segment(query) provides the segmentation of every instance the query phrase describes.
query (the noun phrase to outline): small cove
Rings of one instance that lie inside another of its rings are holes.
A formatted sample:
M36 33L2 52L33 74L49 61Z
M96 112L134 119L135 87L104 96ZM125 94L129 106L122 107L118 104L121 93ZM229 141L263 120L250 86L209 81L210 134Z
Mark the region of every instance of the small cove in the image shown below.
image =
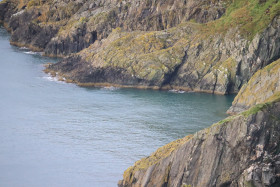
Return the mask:
M42 72L43 64L57 60L43 57L38 53L32 53L26 49L20 49L9 44L9 35L1 26L0 31L0 62L1 66L0 73L0 134L0 186L117 186L117 182L121 179L123 171L140 158L147 156L161 146L174 140L196 132L226 117L225 111L229 108L234 96L222 96L198 93L175 93L164 91L100 88L83 88L75 85L56 81Z

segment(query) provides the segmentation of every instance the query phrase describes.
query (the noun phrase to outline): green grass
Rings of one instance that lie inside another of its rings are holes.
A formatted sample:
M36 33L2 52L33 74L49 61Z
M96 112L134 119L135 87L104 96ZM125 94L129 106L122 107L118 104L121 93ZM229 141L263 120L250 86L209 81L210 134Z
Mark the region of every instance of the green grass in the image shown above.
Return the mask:
M229 122L233 120L235 116L232 116L228 117L222 120L217 123L219 125L221 125L225 123Z
M245 117L247 117L251 115L255 114L260 111L263 110L271 105L271 103L261 103L263 104L258 104L252 107L246 111L241 114Z
M252 40L256 34L264 30L269 24L275 16L280 15L280 0L268 0L263 3L258 2L261 0L246 0L248 1L240 0L233 0L228 6L225 15L219 19L208 23L204 25L206 34L221 33L226 33L230 28L234 28L238 27L241 35L249 40Z

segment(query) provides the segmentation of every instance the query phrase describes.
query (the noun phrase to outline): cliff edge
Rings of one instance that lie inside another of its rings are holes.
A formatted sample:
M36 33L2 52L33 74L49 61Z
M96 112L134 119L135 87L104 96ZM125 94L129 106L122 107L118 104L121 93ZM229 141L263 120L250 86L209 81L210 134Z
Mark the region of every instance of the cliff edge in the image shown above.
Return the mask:
M270 98L270 102L257 105L244 112L221 121L204 130L200 131L195 134L181 139L174 147L172 144L164 146L148 157L138 161L124 172L123 179L119 183L119 187L140 186L170 186L183 187L193 186L197 187L214 186L218 186L222 187L229 186L233 187L264 186L273 186L275 187L280 185L280 146L279 142L280 138L280 96L276 97Z
M190 0L186 1L176 0L150 0L146 1L132 0L112 0L108 1L100 0L76 0L4 0L0 5L0 20L11 33L11 43L20 46L26 46L50 56L68 56L57 64L48 66L46 70L54 75L58 74L63 79L84 86L97 86L114 85L122 87L129 87L163 89L181 89L181 90L222 94L236 93L251 77L257 71L279 58L280 40L280 2L276 0L254 0L250 1L236 0Z
M243 86L234 100L231 107L230 108L227 112L227 113L232 114L236 114L245 110L257 104L258 104L269 101L269 99L271 99L280 95L280 60L278 60L255 73L248 83Z
M252 186L256 187L271 186L275 187L280 185L280 112L280 61L278 60L258 71L253 75L248 84L244 85L236 97L229 111L235 111L236 114L225 119L217 123L206 129L164 146L148 157L138 161L124 172L123 179L119 183L119 187L140 186L162 186L183 187L193 186L197 187L214 186L218 186L245 187Z
M279 2L273 1L269 1L261 3L258 1L247 2L241 1L230 1L225 5L226 10L224 15L217 19L206 23L193 22L183 22L170 28L159 31L136 31L128 32L121 27L114 29L107 38L96 42L85 49L76 54L72 55L58 63L47 67L48 71L53 71L58 73L62 77L80 85L89 86L99 86L111 84L122 87L131 87L161 89L177 89L189 91L202 92L221 94L237 93L240 88L248 81L255 72L279 58L280 40L280 6ZM260 11L258 15L255 11ZM260 9L255 7L263 7Z
M176 186L180 187L229 186L280 186L280 95L279 91L280 73L280 0L274 0L156 0L25 0L5 0L0 3L0 21L11 34L11 44L28 47L36 51L43 51L44 55L64 57L60 62L48 65L45 71L63 80L83 86L99 86L114 85L122 87L130 87L160 89L178 89L190 91L226 94L239 92L228 112L235 115L225 119L197 133L163 146L150 156L139 161L125 171L119 186Z

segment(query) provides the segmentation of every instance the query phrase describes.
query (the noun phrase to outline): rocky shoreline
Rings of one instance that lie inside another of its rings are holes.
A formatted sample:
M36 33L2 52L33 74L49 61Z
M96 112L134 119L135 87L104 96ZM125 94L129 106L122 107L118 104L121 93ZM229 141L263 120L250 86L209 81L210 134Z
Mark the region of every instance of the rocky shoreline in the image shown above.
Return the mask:
M45 72L63 81L74 83L80 86L114 86L128 88L151 89L172 89L195 92L203 92L215 94L225 94L238 93L228 113L234 115L206 129L160 148L150 156L139 161L125 171L123 180L119 181L119 186L222 186L280 186L280 150L279 145L280 115L280 2L273 0L232 1L224 0L190 0L186 1L174 0L150 0L146 1L134 0L31 0L5 0L0 3L0 22L11 34L10 44L42 52L47 56L65 57L56 64L47 64Z
M250 78L255 72L279 58L278 52L280 47L279 36L280 31L279 2L263 2L268 9L261 9L256 18L250 17L250 11L256 11L248 3L220 1L209 2L205 1L187 1L183 3L179 1L151 1L150 3L133 0L125 1L85 1L81 0L77 1L62 0L58 1L23 0L19 1L6 0L0 3L0 20L11 33L11 44L19 46L25 46L37 51L43 51L45 55L55 57L67 57L55 65L49 67L49 71L57 71L68 79L81 84L94 85L102 83L120 85L125 87L156 88L175 87L190 91L220 94L237 93L242 86L248 82ZM241 19L235 14L240 13L248 16ZM236 24L226 23L227 19L231 20ZM143 21L152 20L153 25ZM251 28L253 24L259 28ZM226 9L233 12L226 13ZM256 1L254 6L261 2ZM180 14L174 14L175 10ZM105 77L99 76L105 73Z
M236 114L219 122L204 130L200 131L193 135L188 136L179 141L179 145L172 143L162 147L148 157L138 161L124 172L123 180L119 181L119 187L134 186L194 186L198 187L211 186L232 186L236 187L259 186L270 186L275 187L280 185L280 149L279 145L280 138L279 134L280 122L280 92L279 88L280 80L280 64L278 60L262 69L257 72L246 85L243 86L233 102L233 106L229 110L230 114Z
M280 126L279 119L280 103L279 97L276 101L258 108L253 108L248 111L233 117L230 117L204 130L198 132L181 140L180 145L169 144L159 149L154 153L148 157L136 162L134 165L126 170L123 176L124 178L119 183L119 187L130 186L194 186L198 187L213 186L279 186L280 182L280 176L279 131Z

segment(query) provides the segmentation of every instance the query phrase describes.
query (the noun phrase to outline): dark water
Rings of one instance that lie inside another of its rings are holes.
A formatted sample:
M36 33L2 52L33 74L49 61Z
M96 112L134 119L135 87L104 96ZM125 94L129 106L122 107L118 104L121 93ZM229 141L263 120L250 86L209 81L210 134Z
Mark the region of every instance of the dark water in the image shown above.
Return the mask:
M123 171L137 160L148 155L159 147L169 142L200 130L225 117L225 111L230 106L233 96L218 96L205 94L189 93L180 94L161 91L122 89L113 90L107 89L90 89L78 87L74 85L55 81L42 72L43 64L55 60L43 57L38 54L25 54L29 51L10 46L8 41L9 36L1 27L0 32L0 141L0 186L42 186L116 186L118 180L122 178Z

